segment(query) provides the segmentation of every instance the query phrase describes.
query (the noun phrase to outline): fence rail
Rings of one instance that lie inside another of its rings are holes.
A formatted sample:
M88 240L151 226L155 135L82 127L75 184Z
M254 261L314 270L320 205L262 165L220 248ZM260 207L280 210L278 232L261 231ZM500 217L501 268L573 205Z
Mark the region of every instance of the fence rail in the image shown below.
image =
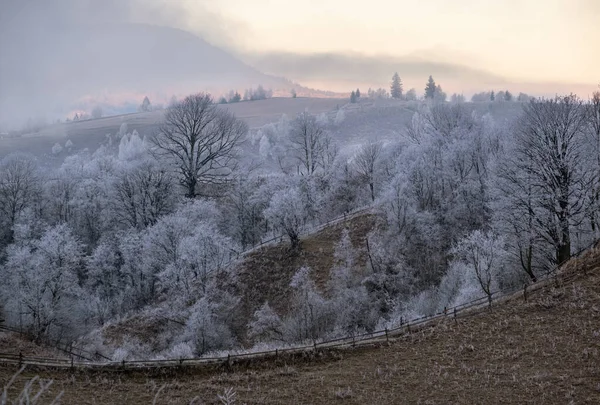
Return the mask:
M220 364L228 364L236 360L266 359L286 355L290 355L336 348L348 348L389 342L421 330L428 326L433 326L438 319L453 319L457 321L480 313L488 310L489 303L487 295L453 307L445 308L442 312L409 320L394 327L367 333L347 336L329 340L316 340L309 344L258 352L230 353L226 355L213 357L167 359L163 360L109 361L94 361L72 353L70 358L56 358L34 357L0 353L0 363L42 366L61 368L105 368L116 367L122 369L131 369L209 365ZM531 293L553 282L563 283L579 277L579 273L563 274L559 280L558 271L566 263L561 263L535 282L525 285L524 289L517 288L494 291L491 297L496 301L513 297L517 294L526 294ZM573 255L571 259L577 258L584 252L595 247L597 241ZM10 330L10 328L0 326L0 329ZM85 360L75 360L76 356Z
M170 367L211 365L218 364L229 364L233 361L240 360L263 359L329 349L354 347L377 344L391 341L421 330L428 326L433 326L435 321L441 319L463 319L488 310L488 297L486 296L446 309L433 315L412 319L392 328L362 334L347 336L329 340L315 341L309 344L258 352L232 353L223 356L196 358L186 358L161 360L113 361L98 361L67 359L24 356L20 355L0 353L0 362L24 365L31 365L64 368L108 368L113 367L129 369ZM564 274L558 279L558 270L562 267L562 263L535 283L529 284L523 292L532 292L553 282L566 282L578 277L580 273ZM492 294L496 301L503 298L509 298L522 291L521 289L498 290ZM595 243L576 253L573 258L577 257L583 252L593 247Z

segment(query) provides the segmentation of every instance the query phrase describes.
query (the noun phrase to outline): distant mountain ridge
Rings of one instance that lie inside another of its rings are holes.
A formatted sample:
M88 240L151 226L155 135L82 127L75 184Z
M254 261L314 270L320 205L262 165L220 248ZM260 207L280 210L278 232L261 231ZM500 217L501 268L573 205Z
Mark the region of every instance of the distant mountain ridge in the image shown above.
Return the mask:
M217 96L231 89L240 91L260 84L273 90L276 95L288 94L293 87L299 95L330 96L335 94L310 90L285 79L264 74L225 51L208 43L200 37L179 29L153 25L126 23L97 23L88 25L66 24L52 31L40 29L21 39L18 29L14 28L0 41L2 56L0 63L0 123L5 119L25 114L24 118L39 115L60 117L74 109L89 109L95 104L109 104L130 103L146 93L158 101L167 102L172 95L182 95L206 90Z

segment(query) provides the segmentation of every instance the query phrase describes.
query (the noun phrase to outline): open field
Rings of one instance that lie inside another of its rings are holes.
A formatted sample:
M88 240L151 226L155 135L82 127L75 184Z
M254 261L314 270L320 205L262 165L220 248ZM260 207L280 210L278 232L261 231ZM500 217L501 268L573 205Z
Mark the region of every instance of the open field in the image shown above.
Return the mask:
M42 129L36 133L23 134L21 137L0 139L0 157L15 151L28 152L38 156L50 155L52 146L57 142L64 144L68 138L74 143L75 150L81 150L87 148L94 152L106 139L106 134L113 134L117 133L121 124L126 122L129 132L137 130L141 136L153 134L162 118L163 111L153 111L153 112L130 114L83 121L55 124ZM342 99L320 98L270 98L272 99L244 102L220 106L228 109L248 124L252 128L260 127L268 123L278 121L284 113L292 118L297 114L306 110L314 114L330 111L345 104L348 100ZM59 156L56 160L62 161L65 156Z
M52 395L64 390L64 404L98 404L117 403L150 404L159 388L164 385L156 404L187 404L195 397L208 404L220 403L216 395L231 387L237 392L237 403L257 404L402 403L446 404L465 403L597 404L600 400L600 252L596 248L567 265L557 282L551 281L529 294L526 303L520 294L496 304L492 312L486 311L455 321L450 318L386 344L336 351L331 350L280 359L196 368L189 367L135 371L108 371L27 370L16 385L21 387L26 379L38 374L43 378L55 379ZM15 365L0 367L0 381L6 381L15 370Z

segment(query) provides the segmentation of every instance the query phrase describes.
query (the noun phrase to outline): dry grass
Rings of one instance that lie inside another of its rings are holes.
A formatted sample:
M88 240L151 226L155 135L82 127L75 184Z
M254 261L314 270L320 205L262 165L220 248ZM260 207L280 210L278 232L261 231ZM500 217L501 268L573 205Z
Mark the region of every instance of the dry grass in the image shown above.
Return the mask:
M273 308L281 314L287 313L289 303L291 278L297 270L303 266L308 266L313 270L312 274L318 287L324 291L326 282L329 278L331 269L334 263L334 254L335 244L339 243L343 229L348 228L350 237L355 247L360 250L364 247L366 235L372 230L375 222L375 215L366 214L354 217L345 222L340 223L327 227L319 232L302 239L300 252L290 252L288 241L274 246L268 246L257 250L248 255L238 270L238 283L236 290L241 299L243 317L250 317L267 300ZM366 258L362 257L363 263Z
M220 366L209 368L160 369L140 371L85 371L29 370L24 378L39 374L43 378L53 378L55 382L48 396L64 390L63 404L97 404L118 403L151 404L159 388L164 385L155 404L187 404L194 398L200 398L195 403L220 404L219 396L232 386L236 390L236 403L259 404L326 404L333 403L364 404L419 403L426 404L483 403L552 404L600 404L600 283L599 252L593 252L567 267L567 273L577 272L577 278L556 284L552 282L529 294L528 303L519 297L497 304L492 313L488 311L456 321L449 319L385 345L284 359L240 363L226 369ZM9 378L15 370L7 366L0 369L0 379Z

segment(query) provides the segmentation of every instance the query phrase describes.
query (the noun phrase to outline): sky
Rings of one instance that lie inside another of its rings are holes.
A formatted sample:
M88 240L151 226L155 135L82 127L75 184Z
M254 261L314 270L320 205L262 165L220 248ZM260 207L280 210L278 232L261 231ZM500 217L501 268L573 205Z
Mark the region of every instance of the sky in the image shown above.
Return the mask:
M214 82L216 73L229 72L224 86L234 87L231 77L247 81L235 88L242 91L250 85L269 84L257 71L285 78L310 87L347 93L353 88L388 87L393 71L399 71L407 89L413 87L421 94L428 76L432 74L448 93L456 92L468 95L476 91L508 89L546 96L575 92L586 99L600 85L600 0L147 0L0 0L0 127L9 120L13 123L52 111L51 118L61 117L78 109L91 109L95 103L134 103L145 94L161 95L165 100L179 89L206 90L191 78ZM230 53L226 55L189 39L189 32ZM114 27L118 24L132 26L127 23L143 23L150 27L169 27L177 30ZM255 69L240 66L232 57L239 59Z
M305 54L318 53L357 53L370 56L381 55L396 57L413 56L437 61L459 63L478 68L514 80L559 81L565 83L595 83L600 81L600 0L368 0L311 0L293 1L271 0L171 0L186 11L184 24L222 46L248 53L284 52ZM205 29L207 12L225 29Z

